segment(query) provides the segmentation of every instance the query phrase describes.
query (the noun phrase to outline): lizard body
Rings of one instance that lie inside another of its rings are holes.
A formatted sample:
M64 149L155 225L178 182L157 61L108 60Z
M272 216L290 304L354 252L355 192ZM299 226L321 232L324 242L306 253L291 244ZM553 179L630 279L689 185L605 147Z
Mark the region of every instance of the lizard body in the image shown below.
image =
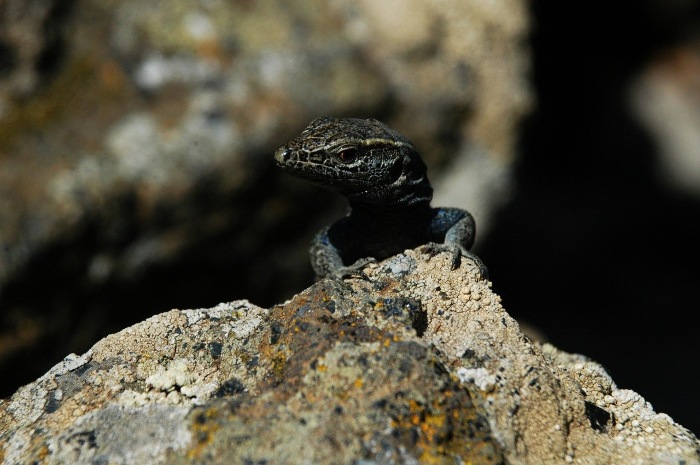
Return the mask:
M276 151L275 158L278 165L294 176L304 179L345 196L350 203L350 214L318 232L311 246L311 263L317 276L341 278L359 274L368 262L384 259L410 248L426 245L431 254L446 250L453 252L453 267L457 267L462 256L474 261L484 278L488 271L479 258L469 251L474 241L475 225L473 218L467 211L455 208L431 208L432 188L428 180L426 167L414 145L405 137L385 124L373 119L344 119L325 117L315 120L298 136Z

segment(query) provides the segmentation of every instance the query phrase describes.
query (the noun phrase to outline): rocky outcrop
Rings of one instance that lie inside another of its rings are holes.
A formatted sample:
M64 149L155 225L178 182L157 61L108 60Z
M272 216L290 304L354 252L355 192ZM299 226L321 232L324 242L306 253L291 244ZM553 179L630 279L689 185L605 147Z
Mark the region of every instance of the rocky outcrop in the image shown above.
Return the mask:
M471 263L465 260L457 270L450 270L451 257L446 253L431 257L418 250L409 251L366 269L367 279L323 280L281 305L266 310L242 300L202 310L171 310L103 339L82 356L72 355L0 405L0 457L3 463L209 463L299 463L658 464L700 464L699 440L665 414L657 413L636 392L618 388L602 367L584 356L568 354L527 338Z

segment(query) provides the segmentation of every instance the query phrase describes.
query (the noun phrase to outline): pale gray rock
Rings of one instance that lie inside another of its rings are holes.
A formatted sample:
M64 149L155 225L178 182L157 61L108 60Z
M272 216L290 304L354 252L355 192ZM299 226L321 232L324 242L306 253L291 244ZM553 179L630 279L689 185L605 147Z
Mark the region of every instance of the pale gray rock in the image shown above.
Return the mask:
M658 153L658 170L667 186L700 198L700 86L696 78L700 67L700 43L696 40L688 40L663 53L651 60L639 74L630 86L629 99L630 105L636 116L653 137Z

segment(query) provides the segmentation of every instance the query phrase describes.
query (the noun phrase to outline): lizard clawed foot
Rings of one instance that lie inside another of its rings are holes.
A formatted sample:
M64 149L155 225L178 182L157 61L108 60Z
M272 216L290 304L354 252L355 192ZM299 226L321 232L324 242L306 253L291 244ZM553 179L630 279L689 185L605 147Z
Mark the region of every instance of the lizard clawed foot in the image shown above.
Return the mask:
M460 265L462 257L465 257L472 261L479 269L481 279L488 279L489 275L488 270L480 258L462 246L457 244L443 244L431 242L424 245L422 249L432 257L442 252L448 252L452 253L452 270L457 269Z
M345 278L356 277L369 281L369 277L365 274L363 270L368 264L377 262L376 258L370 257L366 257L356 261L351 265L342 267L335 270L331 275L334 279L341 280Z

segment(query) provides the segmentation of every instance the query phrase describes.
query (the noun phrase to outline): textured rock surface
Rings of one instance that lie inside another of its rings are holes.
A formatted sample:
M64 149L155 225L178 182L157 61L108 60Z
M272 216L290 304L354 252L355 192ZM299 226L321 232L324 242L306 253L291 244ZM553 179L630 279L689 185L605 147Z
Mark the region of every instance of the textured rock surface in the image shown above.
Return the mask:
M471 188L446 190L441 203L470 208L484 232L489 214L507 191L517 125L530 106L531 95L526 79L528 60L525 44L528 22L525 0L363 1L333 0L320 9L315 1L227 2L223 1L87 0L46 2L7 0L0 11L0 56L17 58L0 64L0 242L0 372L5 360L14 360L13 372L48 353L65 353L67 346L87 348L101 335L127 325L109 323L125 316L116 302L138 291L151 294L167 288L152 300L161 303L182 287L170 282L180 271L141 285L143 276L166 269L200 269L204 284L187 282L188 291L167 305L207 301L193 297L195 285L205 288L230 276L223 299L237 294L260 302L305 287L312 274L298 271L307 261L304 249L311 234L327 221L318 212L330 209L331 201L308 188L290 184L271 171L273 150L319 115L379 117L410 136L433 166L449 163L449 157L459 156L460 180ZM140 298L125 303L135 314L129 322L140 321L151 308L138 308ZM211 288L202 290L201 296L212 296ZM40 65L50 57L51 67Z
M367 269L369 280L321 281L284 304L265 310L242 300L205 310L171 310L103 339L83 356L70 356L41 378L0 403L0 457L5 463L227 463L388 463L633 464L699 464L698 439L666 415L658 413L635 392L618 388L603 369L591 360L530 341L499 303L488 282L476 280L477 270L468 262L451 272L447 253L431 258L417 250L400 255Z

